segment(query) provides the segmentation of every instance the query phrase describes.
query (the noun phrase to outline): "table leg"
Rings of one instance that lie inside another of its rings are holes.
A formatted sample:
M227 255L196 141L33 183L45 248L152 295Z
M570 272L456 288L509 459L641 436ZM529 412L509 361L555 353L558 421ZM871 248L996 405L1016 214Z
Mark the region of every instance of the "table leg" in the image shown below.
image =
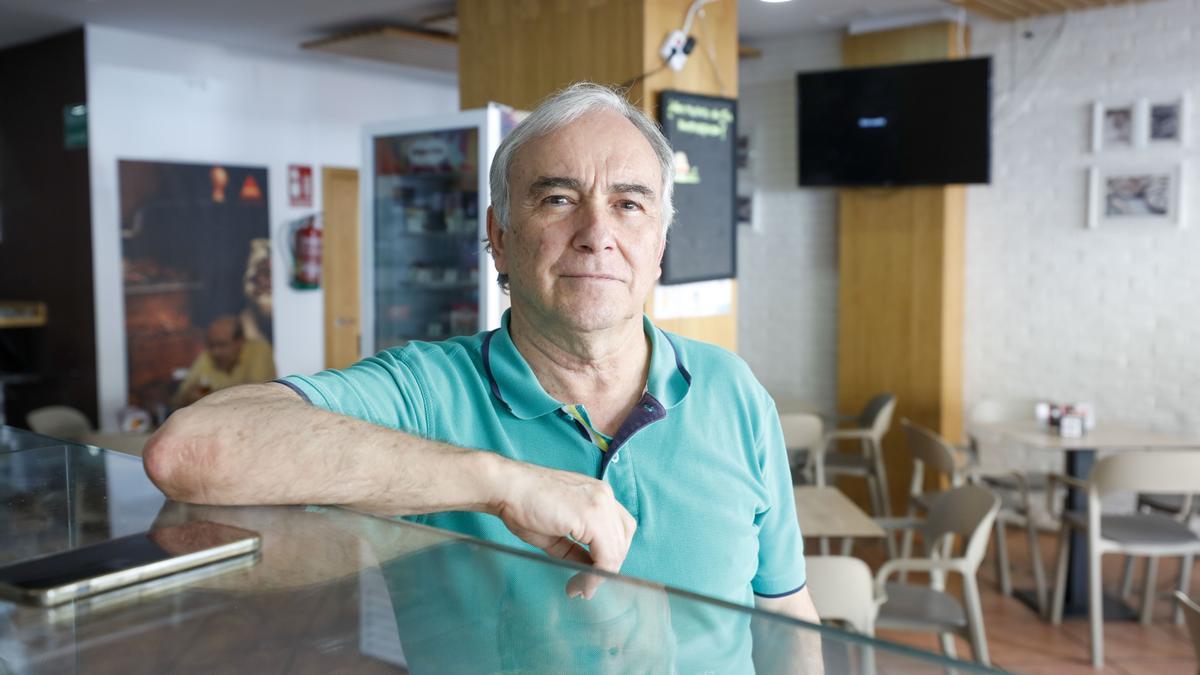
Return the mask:
M1064 616L1086 615L1088 606L1088 553L1087 538L1084 532L1074 529L1070 536L1068 567L1064 604ZM1066 453L1067 476L1084 480L1089 476L1095 461L1095 450L1081 450ZM1087 512L1087 494L1072 487L1068 489L1064 504L1064 511Z

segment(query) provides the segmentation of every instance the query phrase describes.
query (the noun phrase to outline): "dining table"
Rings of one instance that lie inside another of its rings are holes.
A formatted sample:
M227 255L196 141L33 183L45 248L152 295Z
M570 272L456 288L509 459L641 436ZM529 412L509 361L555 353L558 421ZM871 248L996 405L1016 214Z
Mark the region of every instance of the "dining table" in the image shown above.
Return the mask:
M857 538L883 538L887 535L883 528L838 488L830 486L794 486L795 505L802 536L817 538L823 555L828 553L828 539L833 538L842 538L842 553L847 556L853 540Z
M1065 456L1065 472L1067 476L1086 481L1100 452L1137 451L1156 449L1200 449L1200 438L1169 433L1116 422L1099 422L1079 437L1061 436L1057 429L1034 419L971 424L971 432L977 434L990 434L1002 440L1043 451L1060 453ZM1079 531L1072 531L1068 556L1068 571L1064 602L1064 616L1086 616L1088 609L1088 552L1086 535ZM1106 618L1134 619L1137 614L1118 599L1106 596L1104 614ZM1064 498L1063 511L1087 511L1087 494L1070 487ZM1019 590L1013 594L1024 603L1038 609L1037 594L1030 590Z

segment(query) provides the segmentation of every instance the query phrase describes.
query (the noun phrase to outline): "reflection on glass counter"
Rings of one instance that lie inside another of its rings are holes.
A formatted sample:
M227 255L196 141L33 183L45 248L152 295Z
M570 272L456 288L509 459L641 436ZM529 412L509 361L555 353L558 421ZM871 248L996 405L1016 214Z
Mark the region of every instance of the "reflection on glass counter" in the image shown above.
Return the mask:
M877 672L941 672L950 665L960 672L993 672L905 647L800 622L535 555L425 527L329 507L214 507L165 502L145 477L138 458L79 445L61 445L0 454L0 564L157 527L205 519L258 532L263 537L261 554L48 609L0 603L0 673L312 672L509 673L694 673L856 672L872 659ZM590 576L603 578L593 598L576 597Z

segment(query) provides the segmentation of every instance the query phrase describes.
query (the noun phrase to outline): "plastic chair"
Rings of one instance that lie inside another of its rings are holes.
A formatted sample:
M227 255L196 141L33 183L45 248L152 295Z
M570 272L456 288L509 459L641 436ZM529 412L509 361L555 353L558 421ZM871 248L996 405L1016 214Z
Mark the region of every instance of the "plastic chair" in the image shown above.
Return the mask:
M89 419L80 410L67 406L56 405L44 407L31 411L26 417L26 423L31 431L56 438L72 441L79 441L85 435L94 431Z
M961 635L971 644L975 660L985 665L990 663L976 575L987 548L989 533L1000 507L1000 498L982 486L968 485L939 494L932 502L927 519L918 526L928 558L899 558L885 562L876 575L876 594L886 598L876 619L876 628L938 633L943 652L948 656L955 657L954 634ZM925 572L930 574L930 586L886 582L891 576L901 572ZM960 574L963 580L963 601L945 591L945 576L948 572ZM952 550L955 537L964 541L960 557L950 557L946 552Z
M1185 524L1189 523L1192 517L1200 514L1200 499L1195 495L1171 494L1140 494L1137 501L1137 510L1146 513L1159 512L1168 515ZM1120 596L1125 597L1132 593L1133 579L1133 569L1135 560L1134 556L1126 556L1123 568ZM1152 582L1157 581L1157 558L1147 558L1145 565L1145 579ZM1184 620L1183 607L1177 604L1174 612L1173 619L1175 624L1182 624ZM1190 568L1194 563L1194 556L1189 556L1184 559L1180 572ZM1149 616L1144 616L1144 622L1148 622Z
M899 524L904 530L900 554L903 559L911 557L914 528L908 525L917 518L918 512L927 513L935 499L947 490L924 491L924 481L926 467L939 476L946 479L951 489L964 486L966 478L966 460L964 456L935 432L915 424L906 418L901 421L913 463L913 471L908 493L907 522ZM883 522L887 528L891 523ZM907 576L901 575L902 582Z
M1034 493L1045 491L1048 480L1048 472L1019 470L998 466L995 455L1000 453L985 451L989 444L983 442L977 433L968 432L969 445L967 449L972 459L971 480L987 485L1001 494L1002 507L998 515L994 534L996 551L996 574L1002 595L1012 597L1011 568L1007 543L1008 527L1022 528L1029 539L1030 563L1035 583L1035 591L1039 610L1045 614L1047 607L1047 580L1039 542L1039 521ZM997 423L1031 418L1037 401L1022 399L1004 400L984 399L971 408L970 419L972 423ZM1057 523L1049 518L1041 518L1050 522L1049 528L1057 529ZM1054 514L1049 507L1046 514Z
M800 453L819 453L823 443L824 425L819 415L807 413L781 413L779 416L784 440L792 467L797 467L808 463L806 458L803 462Z
M1060 531L1051 619L1054 624L1060 624L1062 619L1071 529L1086 533L1088 544L1088 564L1090 642L1093 667L1103 667L1103 616L1101 559L1104 554L1116 553L1153 558L1193 556L1200 552L1200 538L1183 523L1162 514L1144 513L1105 516L1101 511L1101 498L1109 494L1124 492L1155 494L1200 492L1200 452L1145 451L1121 453L1104 457L1095 464L1088 482L1051 473L1051 487L1061 484L1085 491L1087 495L1087 511L1063 513ZM1151 614L1154 595L1154 580L1147 578L1143 594L1142 621L1147 622ZM1179 589L1185 592L1190 582L1190 566L1185 566L1180 576ZM1051 488L1046 498L1052 499L1055 491Z
M805 561L808 586L815 607L822 621L838 621L854 632L870 637L875 636L875 623L879 608L886 598L876 596L872 574L866 563L857 558L846 556L808 556ZM861 648L862 672L874 673L874 650L865 646Z
M1178 606L1186 617L1187 622L1197 661L1200 665L1200 606L1183 592L1177 590L1174 594Z
M864 477L868 482L873 515L888 517L891 511L882 447L882 439L890 427L896 404L896 396L886 393L873 397L858 416L856 427L832 430L826 433L824 446L812 455L817 485L827 485L827 476L848 475ZM829 447L835 448L839 441L858 440L861 453L839 452L828 452Z

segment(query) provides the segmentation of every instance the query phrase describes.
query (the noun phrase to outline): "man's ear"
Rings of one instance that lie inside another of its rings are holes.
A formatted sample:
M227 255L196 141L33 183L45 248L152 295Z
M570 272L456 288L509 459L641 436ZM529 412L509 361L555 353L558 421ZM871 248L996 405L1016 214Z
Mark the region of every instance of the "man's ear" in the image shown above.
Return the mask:
M656 280L660 279L662 275L662 264L665 252L665 248L667 240L667 233L664 232L658 245L657 258Z
M495 216L493 207L489 205L486 216L488 240L495 266L498 273L503 274L507 274L506 254L504 237L505 233L498 220Z

